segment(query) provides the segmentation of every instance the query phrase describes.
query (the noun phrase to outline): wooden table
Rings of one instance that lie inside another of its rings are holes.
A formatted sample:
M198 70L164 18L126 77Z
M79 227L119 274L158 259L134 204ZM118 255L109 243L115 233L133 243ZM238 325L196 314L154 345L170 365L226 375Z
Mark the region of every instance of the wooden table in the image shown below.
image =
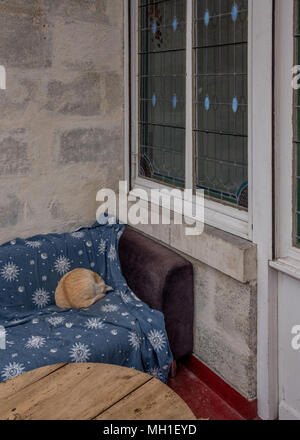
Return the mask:
M0 420L93 420L195 420L195 416L181 398L168 387L153 377L135 370L122 367L103 364L58 364L37 369L0 384Z

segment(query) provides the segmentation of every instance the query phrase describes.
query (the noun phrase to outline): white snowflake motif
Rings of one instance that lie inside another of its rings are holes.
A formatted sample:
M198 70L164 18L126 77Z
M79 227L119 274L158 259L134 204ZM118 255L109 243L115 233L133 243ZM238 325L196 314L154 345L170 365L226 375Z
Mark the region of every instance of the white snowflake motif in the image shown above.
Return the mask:
M156 330L151 330L148 335L148 338L155 351L161 351L166 344L166 339L162 331Z
M111 333L113 336L117 336L118 334L118 330L114 329L112 331L111 329Z
M72 360L72 361L76 363L87 362L90 356L90 351L87 345L80 343L75 343L72 347L69 353Z
M109 252L108 253L108 259L112 261L114 261L115 260L117 255L116 252L115 246L111 245L110 248Z
M130 332L128 337L130 345L137 350L140 348L141 344L141 340L139 336L134 332Z
M2 376L4 380L7 380L12 379L22 374L24 370L24 368L23 364L22 364L14 362L7 365L6 365L2 371Z
M42 348L45 344L45 338L40 336L33 336L29 338L26 345L25 344L25 348L30 349L38 349Z
M105 254L107 245L107 242L106 241L102 239L100 242L99 247L98 245L98 250L101 255Z
M4 279L6 281L10 282L15 281L18 277L19 273L19 269L17 265L12 262L8 262L10 263L5 264L1 270L1 275Z
M71 266L70 260L66 257L64 256L60 256L56 261L54 265L56 271L61 275L62 275L66 274L69 270Z
M35 305L39 308L42 308L47 306L47 305L50 301L50 295L45 289L41 288L35 291L32 297L32 300Z
M86 327L91 330L92 329L98 330L99 329L104 329L105 327L104 322L98 318L91 318L85 323L85 327Z
M43 244L39 241L25 241L26 246L30 248L35 249L40 248L42 245Z
M84 236L85 235L84 232L80 231L75 231L77 232L73 232L71 235L72 238L77 239L82 239Z
M63 317L58 316L55 316L51 317L47 319L48 323L49 323L54 327L56 327L63 323L65 320L65 318Z
M118 311L119 309L120 308L116 305L112 304L109 304L105 305L101 307L101 311L109 313Z
M131 297L123 292L120 292L120 295L124 303L127 304L131 302L132 301Z
M157 367L153 367L155 368L149 368L147 371L148 374L159 380L161 380L163 376L161 370Z

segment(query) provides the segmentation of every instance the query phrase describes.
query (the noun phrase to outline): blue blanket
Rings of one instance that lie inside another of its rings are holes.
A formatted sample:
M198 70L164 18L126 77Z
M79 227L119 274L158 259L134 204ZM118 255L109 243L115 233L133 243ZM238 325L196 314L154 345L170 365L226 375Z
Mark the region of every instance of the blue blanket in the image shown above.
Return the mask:
M90 228L84 228L71 234L53 234L35 237L27 240L16 239L0 247L0 324L6 328L6 350L0 350L0 382L39 367L65 362L93 362L115 364L147 372L165 383L173 359L167 338L163 315L159 312L151 309L137 298L127 285L121 271L118 253L118 243L124 227L120 225L97 225ZM56 307L54 296L58 282L64 274L78 267L90 269L100 274L113 289L106 297L88 309L75 310L75 309L62 310Z

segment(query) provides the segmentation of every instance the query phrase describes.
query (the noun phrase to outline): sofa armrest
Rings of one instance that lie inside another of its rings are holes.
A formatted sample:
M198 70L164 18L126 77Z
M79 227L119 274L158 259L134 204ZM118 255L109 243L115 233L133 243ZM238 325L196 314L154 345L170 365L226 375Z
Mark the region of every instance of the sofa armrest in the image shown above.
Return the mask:
M174 358L178 359L191 353L193 349L194 292L193 287L193 267L191 263L176 253L164 246L131 229L127 228L120 240L119 249L119 255L123 273L130 288L138 297L152 308L160 311L164 314L167 332Z

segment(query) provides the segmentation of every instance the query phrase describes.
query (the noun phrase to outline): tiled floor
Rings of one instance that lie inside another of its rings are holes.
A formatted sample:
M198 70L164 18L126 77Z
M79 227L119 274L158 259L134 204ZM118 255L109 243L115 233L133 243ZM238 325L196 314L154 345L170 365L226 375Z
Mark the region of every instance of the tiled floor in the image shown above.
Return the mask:
M178 367L177 376L173 379L169 379L168 385L184 400L194 413L199 420L200 418L214 420L244 420L243 417L234 410L223 400L218 395L205 385L202 381L183 365L179 363Z

